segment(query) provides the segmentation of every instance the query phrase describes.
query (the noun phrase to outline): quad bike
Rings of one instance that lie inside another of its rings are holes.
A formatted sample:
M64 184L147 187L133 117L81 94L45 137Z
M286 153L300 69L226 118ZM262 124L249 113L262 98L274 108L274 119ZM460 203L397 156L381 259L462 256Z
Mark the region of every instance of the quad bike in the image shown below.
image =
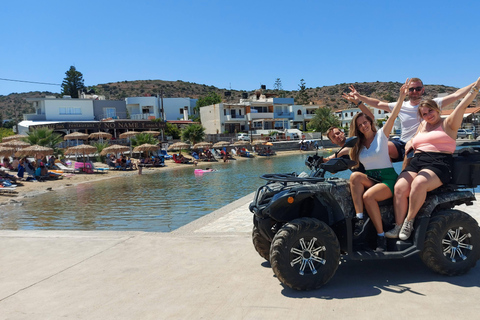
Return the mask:
M466 148L455 152L453 178L452 182L428 193L427 197L414 222L414 231L408 240L387 239L387 251L375 253L376 233L372 223L367 222L363 233L355 238L353 234L355 212L350 191L348 180L336 177L324 177L327 172L334 174L352 167L357 163L349 159L335 158L323 164L323 158L317 155L308 157L305 164L312 170L310 174L266 174L260 177L268 181L258 189L249 208L254 215L252 238L255 249L264 258L269 261L276 276L285 285L297 290L310 290L319 288L328 282L334 275L341 259L365 260L376 259L400 259L419 253L422 260L429 268L438 273L446 275L459 275L467 272L474 267L480 256L480 229L476 220L466 213L452 208L460 204L472 205L476 199L473 193L463 188L474 188L480 184L480 148ZM389 230L394 224L393 201L390 199L379 203L385 229ZM357 137L348 138L344 147L354 146Z

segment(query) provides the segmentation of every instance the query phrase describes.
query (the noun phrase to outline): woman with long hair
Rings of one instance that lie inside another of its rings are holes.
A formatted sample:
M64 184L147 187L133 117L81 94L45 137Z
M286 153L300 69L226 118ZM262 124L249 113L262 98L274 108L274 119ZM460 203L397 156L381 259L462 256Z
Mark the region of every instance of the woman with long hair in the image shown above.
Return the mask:
M479 77L470 90L459 104L447 118L441 118L441 112L436 102L430 99L422 101L418 108L418 117L422 120L415 135L406 145L405 149L407 154L413 148L414 156L410 162L400 174L394 189L395 197L394 196L395 227L386 233L387 238L399 238L404 241L409 238L413 230L414 219L425 201L427 193L449 182L451 178L453 163L453 153L456 147L457 132L462 123L465 110L475 98L480 88L480 79Z
M381 252L386 251L386 241L382 223L382 219L378 202L392 197L397 174L393 168L388 151L388 138L393 128L394 122L399 113L408 90L409 79L401 86L399 98L395 107L392 111L391 115L381 129L377 130L373 119L369 116L363 113L357 113L351 123L350 132L350 136L357 136L359 139L357 143L350 151L350 158L363 164L366 170L365 173L357 172L353 172L350 177L350 187L357 218L354 231L354 236L358 236L362 233L367 221L364 216L364 209L366 209L371 220L377 232L377 247L374 251Z

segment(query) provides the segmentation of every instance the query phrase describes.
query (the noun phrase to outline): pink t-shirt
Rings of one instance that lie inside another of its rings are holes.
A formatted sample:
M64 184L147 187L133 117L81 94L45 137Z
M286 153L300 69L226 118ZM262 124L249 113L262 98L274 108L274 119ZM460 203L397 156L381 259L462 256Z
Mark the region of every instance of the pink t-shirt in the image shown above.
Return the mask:
M456 141L452 138L445 132L442 124L435 129L429 132L418 132L416 136L412 139L413 147L416 150L427 152L435 152L454 153L456 146Z

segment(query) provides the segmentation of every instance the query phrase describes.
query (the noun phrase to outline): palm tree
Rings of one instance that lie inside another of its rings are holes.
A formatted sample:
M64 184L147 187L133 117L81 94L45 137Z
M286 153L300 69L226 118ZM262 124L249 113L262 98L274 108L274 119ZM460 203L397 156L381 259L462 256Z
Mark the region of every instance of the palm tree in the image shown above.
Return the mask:
M96 142L93 144L97 149L97 153L96 160L103 163L106 157L99 154L103 151L102 150L109 146L109 143L107 142Z
M53 133L53 129L43 128L39 128L27 133L28 137L22 139L32 145L38 145L48 147L53 149L55 155L61 154L60 150L59 150L58 146L63 140L62 135L57 133Z
M315 115L312 119L308 124L308 127L316 131L321 133L321 142L323 147L323 133L327 131L329 127L333 126L337 127L340 126L340 122L334 114L331 108L327 107L322 107L315 110Z
M155 145L159 143L158 139L154 137L150 134L146 133L141 133L131 138L132 146L134 147L139 146L143 144L151 144Z
M190 141L192 145L193 145L204 140L205 138L205 129L202 125L196 124L195 124L187 126L181 133L181 136L183 141Z

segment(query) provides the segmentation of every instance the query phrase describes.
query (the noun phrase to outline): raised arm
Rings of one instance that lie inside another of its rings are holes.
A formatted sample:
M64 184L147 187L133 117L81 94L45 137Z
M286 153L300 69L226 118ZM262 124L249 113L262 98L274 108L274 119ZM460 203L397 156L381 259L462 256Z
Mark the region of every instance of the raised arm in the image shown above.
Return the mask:
M464 98L469 91L475 84L476 82L473 83L468 85L447 96L443 97L442 102L442 108L444 108L449 105L458 100Z
M444 127L448 135L456 138L457 134L457 131L460 127L463 120L463 116L466 109L474 99L479 92L480 84L480 78L478 78L476 82L474 82L470 89L460 103L449 116L445 119L445 123Z
M403 104L403 102L408 92L409 83L409 79L407 79L400 89L400 92L398 100L394 108L391 113L390 117L387 120L383 128L383 132L387 137L388 138L393 128L395 120L397 117Z
M361 101L357 99L353 96L349 94L343 93L342 96L345 99L354 104L361 109L362 112L374 120L375 118L373 114L369 108L364 105Z
M390 108L388 106L388 102L381 101L377 99L360 95L353 86L352 84L349 88L352 91L348 94L351 96L355 99L363 102L367 104L372 107L386 111L390 112Z

